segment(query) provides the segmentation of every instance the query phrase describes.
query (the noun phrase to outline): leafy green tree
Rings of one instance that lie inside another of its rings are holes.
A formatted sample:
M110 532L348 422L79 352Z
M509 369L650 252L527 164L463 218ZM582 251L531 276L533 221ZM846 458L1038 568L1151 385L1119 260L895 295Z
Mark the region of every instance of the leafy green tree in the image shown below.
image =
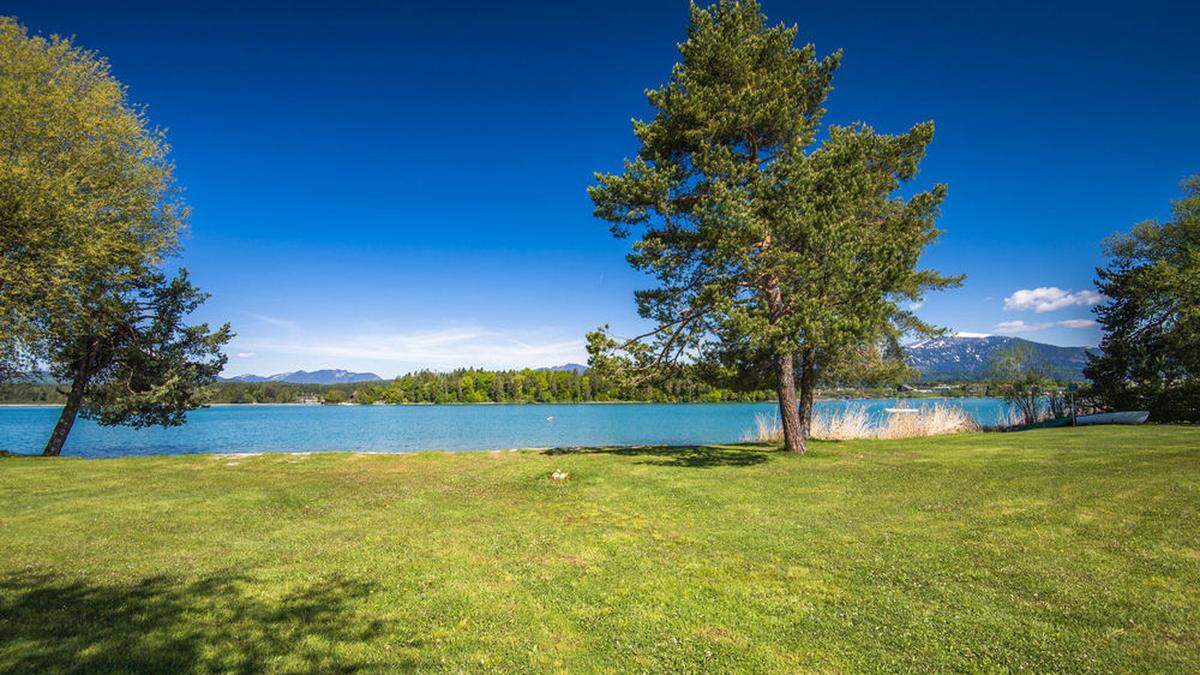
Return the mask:
M999 353L991 366L991 382L1010 407L1016 409L1024 424L1033 424L1040 420L1044 411L1047 394L1055 389L1055 382L1049 377L1046 363L1029 343L1019 342Z
M1200 176L1193 176L1182 182L1184 196L1172 204L1173 219L1165 223L1149 221L1135 225L1130 232L1116 235L1104 242L1109 264L1097 270L1097 288L1109 299L1096 310L1104 331L1099 354L1092 354L1084 373L1092 382L1090 397L1109 409L1149 409L1158 421L1183 420L1200 421Z
M0 17L0 184L0 309L0 356L9 375L36 366L36 356L26 344L44 331L45 311L51 306L61 313L78 314L86 310L93 289L135 278L171 252L187 212L176 191L162 133L149 128L143 111L128 104L124 87L111 76L107 62L61 38L30 37L14 19Z
M370 405L383 398L383 391L382 387L375 385L365 385L354 390L350 397L353 402L360 405Z
M32 37L12 19L0 18L0 297L0 377L11 378L41 365L71 385L60 418L43 452L59 455L78 413L105 424L172 425L183 423L185 411L203 404L204 387L225 364L219 349L230 337L228 325L211 332L206 325L186 326L183 319L205 299L183 273L170 280L158 268L174 252L188 212L176 188L163 133L150 127L143 111L127 102L125 88L112 77L106 61L64 39Z
M329 404L340 404L348 401L350 397L345 391L341 389L332 388L325 391L322 396L323 402Z
M648 372L681 362L731 354L742 368L766 367L776 386L787 448L804 452L817 378L869 350L891 356L902 333L934 331L905 308L925 293L960 281L916 268L921 252L939 233L933 224L946 189L940 185L905 200L892 195L914 175L934 132L932 123L920 124L901 136L882 135L863 124L828 128L828 138L816 146L816 136L841 53L818 59L812 45L796 48L796 27L768 26L755 0L692 8L687 40L680 45L681 58L666 85L647 93L655 118L633 123L642 147L619 175L598 174L590 193L597 216L610 222L618 238L641 232L628 259L634 267L655 277L657 286L636 294L638 313L656 324L650 333L623 341L592 335L592 364L607 372L602 352L621 352L636 372Z

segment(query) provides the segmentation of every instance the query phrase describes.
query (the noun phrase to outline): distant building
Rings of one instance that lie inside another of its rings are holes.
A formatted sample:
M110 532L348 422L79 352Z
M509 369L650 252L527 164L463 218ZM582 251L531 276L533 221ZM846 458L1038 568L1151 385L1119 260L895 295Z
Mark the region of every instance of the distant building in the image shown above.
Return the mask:
M299 404L306 405L319 405L323 403L319 396L310 394L304 394L299 396L295 401Z

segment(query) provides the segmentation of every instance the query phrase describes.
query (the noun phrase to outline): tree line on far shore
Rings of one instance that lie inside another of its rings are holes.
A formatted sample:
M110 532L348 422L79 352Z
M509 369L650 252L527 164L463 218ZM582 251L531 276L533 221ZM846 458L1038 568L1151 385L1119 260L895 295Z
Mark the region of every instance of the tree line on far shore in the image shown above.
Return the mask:
M768 389L739 389L728 386L715 386L696 374L681 373L632 386L624 386L584 372L525 369L497 371L467 368L446 372L422 371L406 374L388 381L329 384L303 384L283 382L218 382L207 387L206 400L211 403L249 404L335 403L374 404L564 403L619 402L710 403L776 401L775 391ZM1003 390L991 382L961 382L916 387L902 384L880 385L833 385L821 387L818 394L824 398L895 398L1000 396ZM13 383L0 386L0 403L64 403L62 385L48 383Z
M209 386L206 399L213 403L277 404L306 402L373 404L539 403L621 402L630 401L661 402L748 402L774 400L772 390L736 390L713 386L696 377L682 374L632 386L609 381L583 373L527 369L497 371L466 368L448 372L420 371L403 375L389 381L346 383L329 385L276 382L219 382ZM59 384L8 384L0 387L0 403L62 403L64 398Z

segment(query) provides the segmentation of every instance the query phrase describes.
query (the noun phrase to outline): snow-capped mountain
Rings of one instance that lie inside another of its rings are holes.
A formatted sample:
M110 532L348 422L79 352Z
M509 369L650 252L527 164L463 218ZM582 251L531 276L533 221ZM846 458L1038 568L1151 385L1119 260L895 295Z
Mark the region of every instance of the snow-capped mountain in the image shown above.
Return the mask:
M961 381L986 379L990 373L990 369L998 354L1018 343L1024 343L1030 345L1047 366L1053 378L1069 380L1083 380L1082 369L1086 364L1088 351L1099 351L1094 348L1076 347L1063 347L1030 341L1021 338L1002 336L983 337L942 337L923 341L906 347L908 363L920 371L922 381Z
M249 374L219 379L223 381L238 382L282 382L298 384L339 384L383 380L380 376L370 372L358 373L337 369L327 369L315 371L296 371L266 376Z

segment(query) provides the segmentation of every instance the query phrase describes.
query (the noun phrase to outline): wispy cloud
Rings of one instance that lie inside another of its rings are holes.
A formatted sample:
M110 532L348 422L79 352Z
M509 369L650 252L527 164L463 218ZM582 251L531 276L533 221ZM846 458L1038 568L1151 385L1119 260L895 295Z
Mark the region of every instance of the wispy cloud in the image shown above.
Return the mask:
M261 353L308 357L305 361L314 364L324 363L331 365L352 361L396 364L399 368L426 368L441 369L471 366L498 368L550 366L586 358L585 343L581 338L559 339L534 331L523 333L467 327L455 327L435 330L399 332L371 331L322 338L298 336L294 339L265 339L244 343Z
M1092 328L1097 325L1095 321L1088 319L1072 319L1052 322L1029 323L1019 320L1002 322L996 325L994 329L997 333L1007 334L1036 332L1053 328L1082 329Z
M248 351L240 352L235 354L236 357L241 358L252 358L256 356L256 352Z
M1057 326L1059 327L1075 329L1082 329L1091 328L1097 325L1096 321L1089 319L1073 319L1056 322Z
M258 313L246 312L246 315L257 321L274 327L287 329L293 331L298 330L299 326L296 322L271 316Z
M1032 289L1020 289L1004 299L1004 309L1012 311L1023 311L1032 309L1037 313L1043 313L1076 306L1088 306L1096 304L1103 300L1103 296L1094 290L1084 290L1075 292L1054 287L1040 287Z

